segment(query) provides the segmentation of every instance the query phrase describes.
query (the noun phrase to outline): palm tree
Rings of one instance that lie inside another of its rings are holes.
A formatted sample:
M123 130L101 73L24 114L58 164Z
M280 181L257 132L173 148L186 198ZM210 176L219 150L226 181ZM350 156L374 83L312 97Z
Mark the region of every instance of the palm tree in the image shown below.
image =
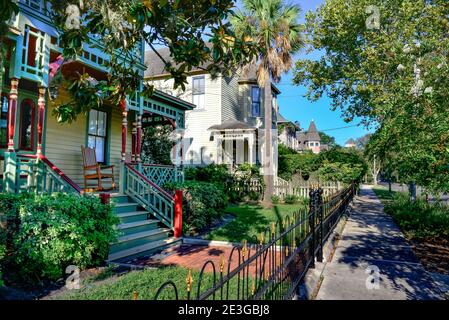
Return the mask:
M265 149L263 157L265 189L264 201L268 201L273 193L274 185L274 179L273 164L273 144L272 140L273 118L272 93L271 82L278 83L282 75L290 70L292 66L292 55L300 50L302 46L302 41L300 33L300 26L297 21L301 10L299 6L287 3L283 0L243 0L243 10L237 11L231 20L237 35L244 35L257 45L258 51L257 58L244 68L244 73L255 67L259 87L264 91L264 122L265 132L264 141ZM268 173L265 169L269 168Z

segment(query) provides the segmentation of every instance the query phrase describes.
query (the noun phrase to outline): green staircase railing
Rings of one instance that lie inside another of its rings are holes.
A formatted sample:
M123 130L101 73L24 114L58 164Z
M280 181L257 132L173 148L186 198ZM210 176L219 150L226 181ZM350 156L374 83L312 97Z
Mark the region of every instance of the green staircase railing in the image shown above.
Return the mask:
M170 165L146 164L141 164L141 172L144 176L157 185L162 188L163 188L165 184L169 182L173 182L177 183L184 182L184 172L182 168Z
M16 174L17 180L17 192L23 192L48 193L59 192L81 194L81 188L68 177L44 156L30 155L18 155L17 158Z
M124 184L124 192L140 205L147 210L154 214L156 218L157 218L168 227L174 230L174 216L175 202L174 197L150 179L144 174L140 172L131 164L124 164L124 170L125 178L123 182Z

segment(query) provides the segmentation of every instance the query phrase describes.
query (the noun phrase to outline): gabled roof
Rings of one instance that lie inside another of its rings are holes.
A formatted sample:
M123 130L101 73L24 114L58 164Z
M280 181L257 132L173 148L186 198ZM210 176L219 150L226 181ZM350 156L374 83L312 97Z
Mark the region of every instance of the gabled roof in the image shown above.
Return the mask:
M256 130L256 128L245 123L234 119L230 119L225 121L218 125L211 126L208 130L215 131L236 130Z
M277 113L277 121L278 125L280 123L289 123L292 121L285 119L287 118L284 118L278 111Z
M144 78L148 78L169 76L164 63L161 58L168 62L172 61L169 48L161 48L157 50L157 53L152 50L145 51L144 62L147 68L144 72ZM248 82L253 83L257 83L256 70L256 66L250 68L246 74L240 73L238 77L238 81L243 83ZM191 72L206 72L205 69L209 66L210 62L206 62L196 68L192 68ZM272 89L275 94L279 94L282 92L272 83ZM212 46L209 42L208 45L210 47Z

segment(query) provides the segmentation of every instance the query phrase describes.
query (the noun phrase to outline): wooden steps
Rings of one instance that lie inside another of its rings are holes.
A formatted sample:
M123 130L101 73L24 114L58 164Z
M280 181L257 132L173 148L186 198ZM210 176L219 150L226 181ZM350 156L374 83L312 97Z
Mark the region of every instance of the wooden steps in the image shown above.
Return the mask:
M116 242L111 244L108 260L110 262L116 262L127 261L141 256L159 252L176 243L181 240L173 238L173 231L162 224L149 212L144 209L137 203L127 196L119 193L111 194L111 200L115 205L115 213L121 222L115 227L119 230L120 234Z

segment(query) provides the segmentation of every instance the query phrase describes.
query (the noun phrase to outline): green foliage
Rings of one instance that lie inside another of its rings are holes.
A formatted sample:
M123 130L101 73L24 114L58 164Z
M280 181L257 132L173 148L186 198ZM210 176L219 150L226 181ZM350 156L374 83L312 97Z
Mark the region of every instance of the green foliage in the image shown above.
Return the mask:
M278 162L278 173L280 177L286 180L290 180L293 174L298 173L302 175L304 179L308 179L309 175L319 169L320 164L320 160L319 156L311 152L302 152L304 153L289 154L279 155Z
M227 164L213 164L203 167L196 167L186 168L185 173L186 180L202 181L214 184L226 194L231 202L240 202L248 199L254 201L259 200L263 193L263 188L264 186L262 176L261 178L259 167L245 163L238 166L233 174L230 173ZM259 185L259 188L250 186L255 185Z
M171 154L173 143L170 137L172 130L171 126L165 125L167 126L150 126L143 129L143 137L141 157L143 162L146 163L170 165L172 164L171 158Z
M348 183L352 181L360 181L367 172L367 165L361 153L356 150L348 150L340 147L336 147L329 150L316 154L308 152L293 154L285 154L279 156L279 176L284 179L290 180L293 174L301 174L303 178L307 180L309 175L316 172L323 181L338 181Z
M271 198L271 202L274 204L278 204L280 201L280 197L277 195L272 195Z
M228 198L222 189L216 186L216 184L202 181L187 181L181 184L169 184L165 187L172 190L183 190L183 230L186 232L191 232L203 229L216 219L222 217L228 201Z
M3 285L2 274L3 265L4 263L4 259L6 255L6 233L0 226L0 287L4 286Z
M299 152L297 152L291 148L281 143L278 146L278 156L282 156L292 154L296 154Z
M298 196L294 195L288 195L284 198L284 202L287 204L297 204L299 201L300 200Z
M337 145L336 140L335 142L335 137L329 135L324 132L320 131L319 133L322 145L324 144L328 146L330 148L336 147Z
M441 238L449 240L449 208L446 204L437 202L435 203L428 203L422 199L418 199L414 202L410 201L410 197L406 194L402 193L398 193L394 195L393 200L386 203L385 208L385 212L391 214L402 230L412 239L427 240L437 238Z
M8 269L14 272L22 281L33 282L47 279L56 280L63 276L65 268L69 265L75 265L81 268L100 265L107 258L110 242L115 240L117 234L113 227L118 221L117 217L112 213L112 207L108 205L103 205L97 197L82 197L66 194L40 195L2 195L0 199L1 204L6 204L8 220L17 222L7 224L7 231L11 237L10 242L12 256L7 258ZM11 203L15 198L15 204Z
M306 29L307 43L314 49L323 53L320 59L298 61L293 82L308 87L308 98L314 101L325 95L332 99L332 109L341 108L346 121L360 116L364 124L376 126L377 131L371 138L367 149L371 159L375 155L385 163L390 163L389 171L398 173L401 182L414 182L435 192L449 191L449 159L448 144L449 120L447 116L449 73L448 49L449 45L449 25L448 20L449 2L442 0L421 1L409 0L392 1L370 0L347 1L343 0L327 0L317 10L307 15ZM373 20L373 15L365 10L370 6L376 6L380 13L379 30L367 28L367 21Z
M108 77L97 81L93 84L79 82L85 75L71 81L79 90L70 90L73 99L68 103L57 108L55 112L61 122L74 121L78 114L86 112L95 104L105 102L102 97L116 107L126 96L131 97L138 91L143 96L150 97L153 92L153 86L145 84L141 92L142 78L139 71L141 60L135 56L135 50L144 44L155 50L154 43L170 49L170 60L161 59L164 65L164 69L174 81L174 88L185 89L188 74L191 70L205 65L208 72L213 76L220 74L229 75L237 68L253 60L256 48L252 41L242 36L236 38L229 21L234 3L230 0L218 1L211 0L198 2L194 0L178 1L142 1L120 0L101 1L97 0L85 1L80 11L82 22L79 26L67 27L67 4L80 5L78 0L61 1L57 0L48 0L52 7L52 20L59 32L59 42L64 58L69 60L82 55L84 45L95 47L101 46L103 52L109 56L107 63ZM126 63L122 60L126 56Z
M221 164L219 165L215 164L211 164L204 167L196 167L186 168L185 175L187 180L192 180L201 181L218 184L218 185L223 186L229 181L232 180L232 176L229 172L229 170L226 164Z

